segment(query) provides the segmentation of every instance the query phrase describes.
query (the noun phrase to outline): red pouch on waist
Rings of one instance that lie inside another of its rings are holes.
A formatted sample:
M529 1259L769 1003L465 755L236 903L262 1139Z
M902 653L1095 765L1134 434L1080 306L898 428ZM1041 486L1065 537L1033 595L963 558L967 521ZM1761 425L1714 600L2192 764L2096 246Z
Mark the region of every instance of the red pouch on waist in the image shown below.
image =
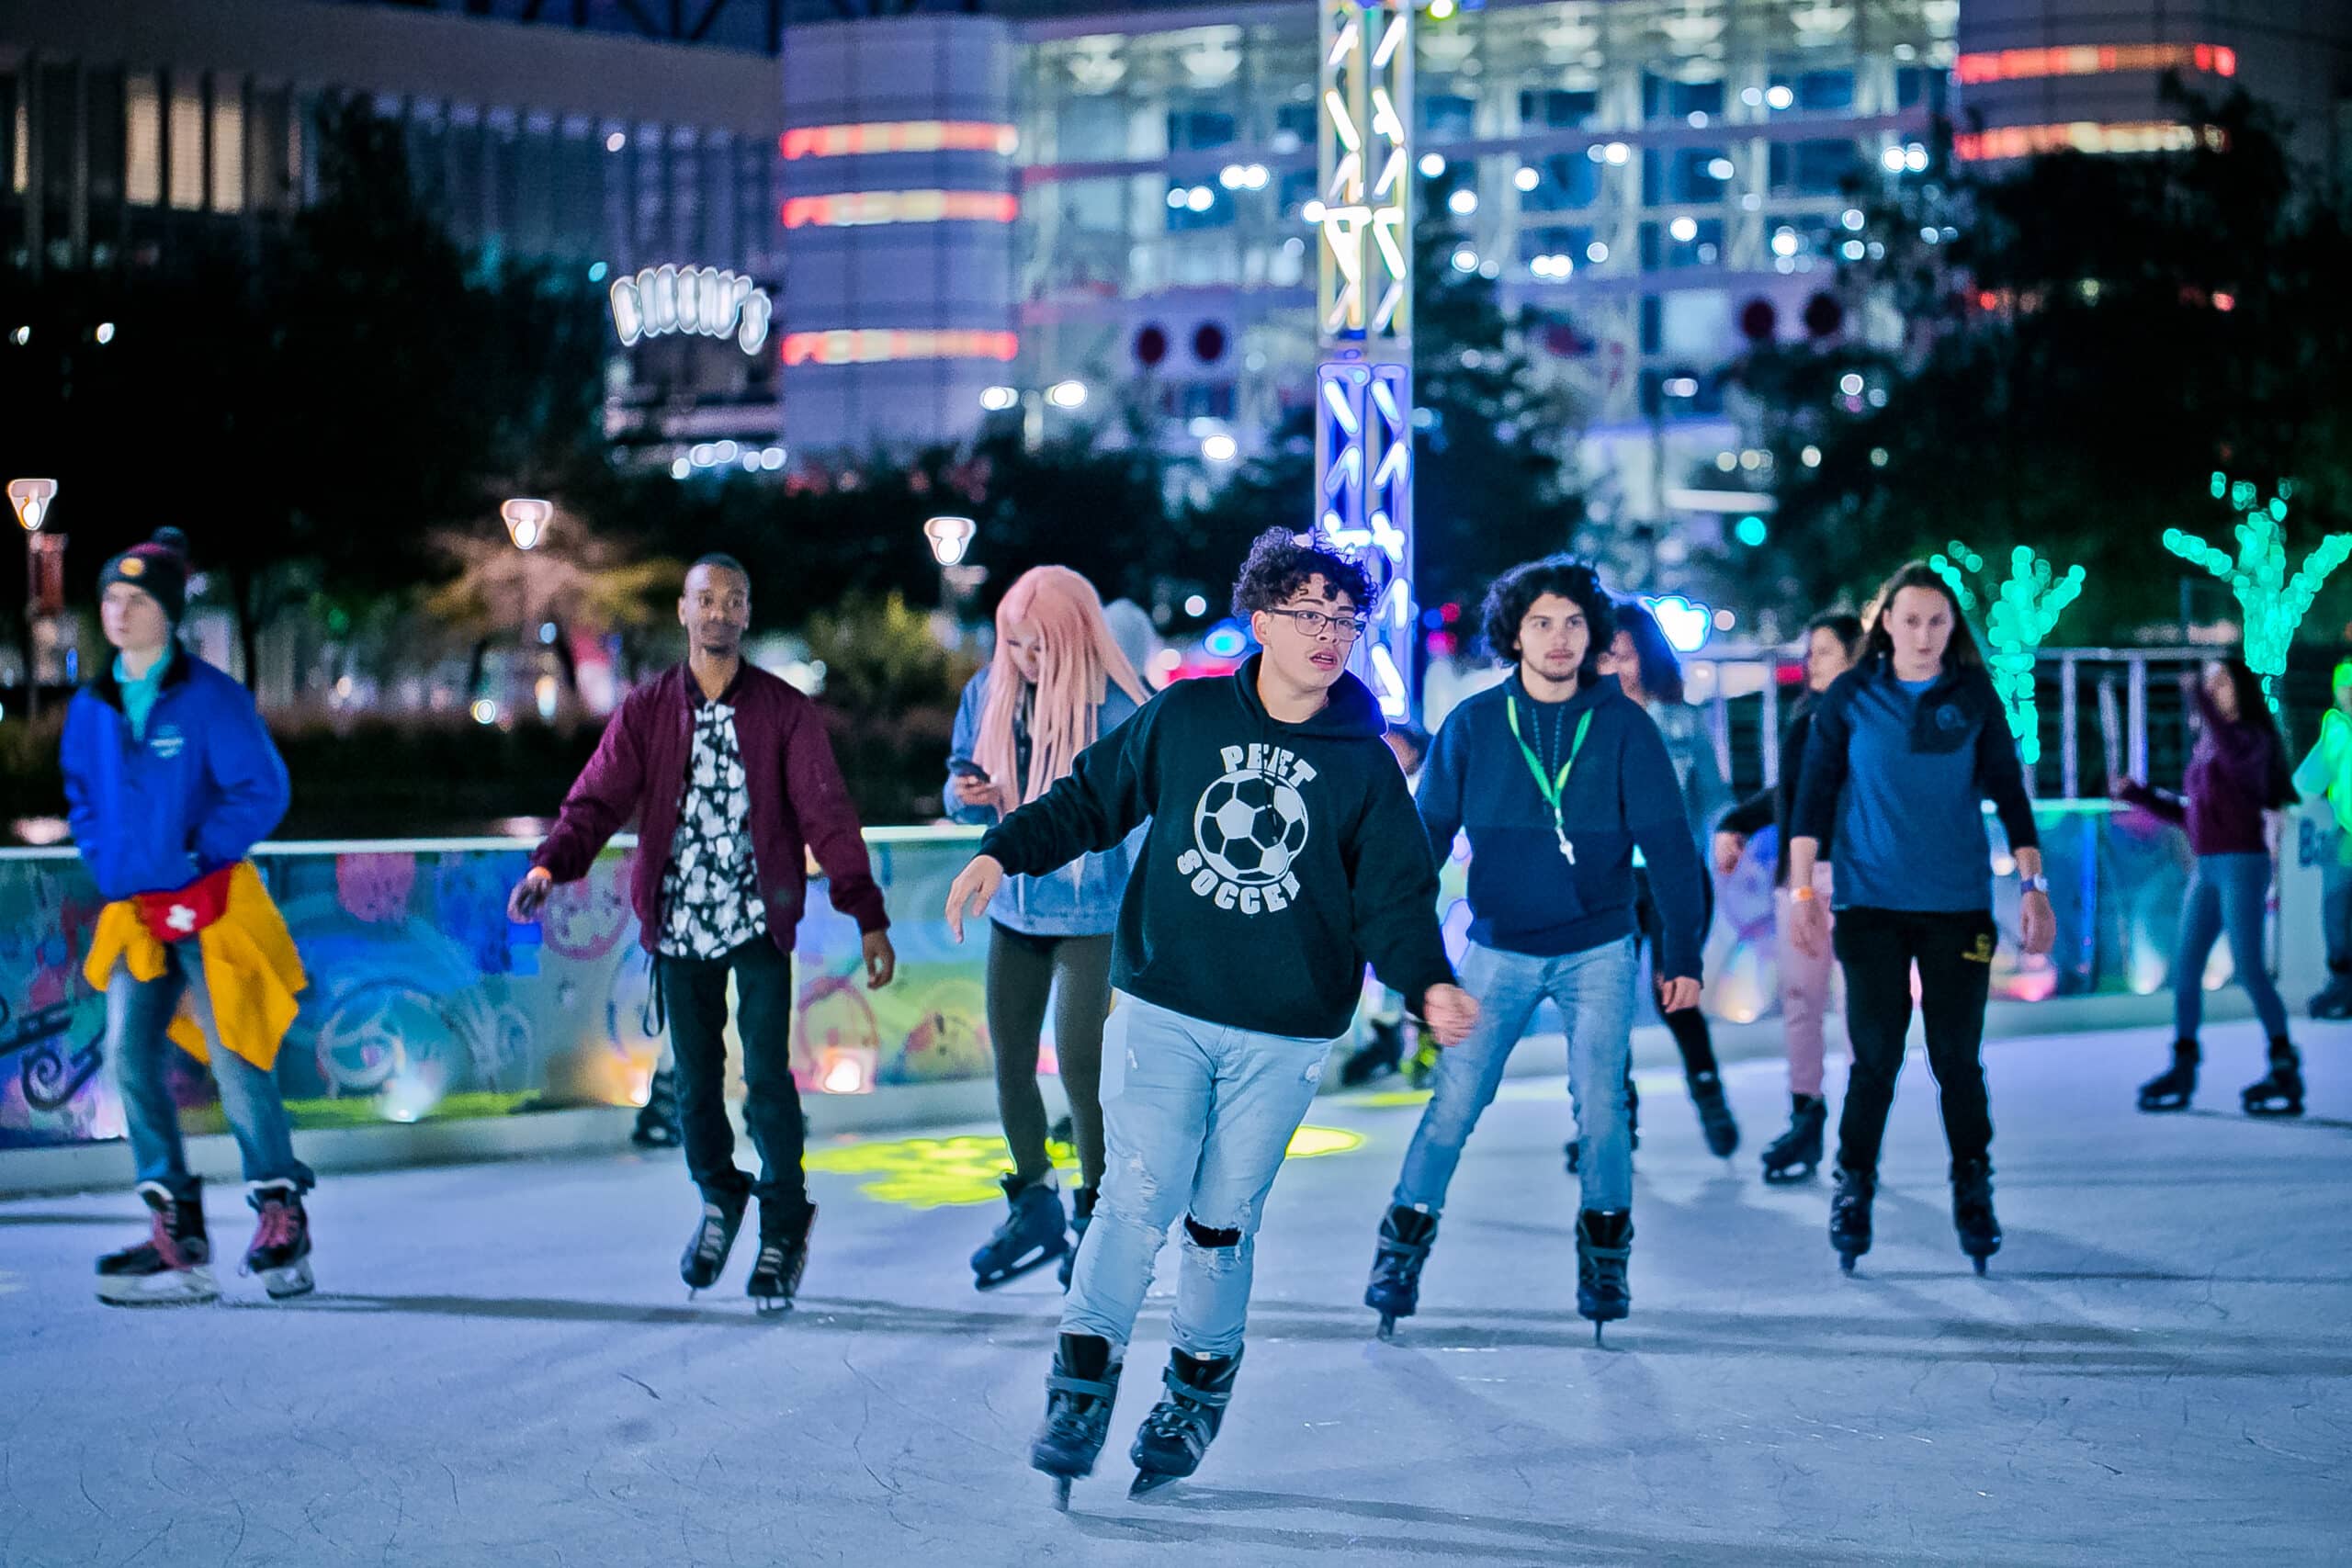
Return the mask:
M133 900L142 924L156 940L167 944L192 938L222 917L228 902L231 881L236 866L225 866L175 892L134 895Z

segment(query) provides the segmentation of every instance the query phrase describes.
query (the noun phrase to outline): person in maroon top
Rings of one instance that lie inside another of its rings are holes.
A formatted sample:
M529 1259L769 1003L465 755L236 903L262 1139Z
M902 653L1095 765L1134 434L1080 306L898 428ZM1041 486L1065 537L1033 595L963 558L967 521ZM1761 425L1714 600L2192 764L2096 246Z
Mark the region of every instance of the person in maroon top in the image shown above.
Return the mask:
M789 1057L789 1026L796 1004L789 955L806 897L806 858L811 852L827 876L832 905L860 926L869 987L888 986L896 969L884 902L820 713L809 698L741 658L750 618L750 579L733 558L713 554L688 570L678 613L691 637L691 656L624 700L509 901L512 919L536 920L554 884L583 877L610 837L632 817L639 823L630 894L642 943L654 954L656 1002L669 1022L687 1168L704 1200L703 1216L680 1262L690 1292L717 1282L752 1195L759 1197L761 1249L746 1288L762 1311L788 1307L805 1266L815 1210L804 1188L804 1124ZM737 1168L724 1100L728 984L736 984L745 1088L745 1121L763 1164L756 1184Z
M2300 1060L2289 1037L2286 1009L2268 974L2264 945L2264 918L2274 867L2265 815L2296 800L2286 749L2258 678L2240 658L2206 662L2193 692L2201 727L2178 794L2154 790L2139 781L2120 780L2113 791L2118 799L2185 827L2196 863L2182 906L2172 974L2177 1004L2173 1066L2140 1088L2138 1104L2146 1112L2185 1110L2196 1089L2205 967L2216 939L2226 930L2237 982L2248 992L2269 1041L2271 1075L2243 1091L2245 1109L2255 1114L2301 1114Z

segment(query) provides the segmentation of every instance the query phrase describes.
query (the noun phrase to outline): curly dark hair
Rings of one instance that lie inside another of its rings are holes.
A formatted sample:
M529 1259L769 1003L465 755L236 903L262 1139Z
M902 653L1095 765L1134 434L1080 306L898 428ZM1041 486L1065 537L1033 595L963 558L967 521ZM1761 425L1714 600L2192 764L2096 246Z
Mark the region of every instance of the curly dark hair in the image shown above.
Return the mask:
M1490 586L1480 608L1481 637L1496 660L1515 663L1520 657L1519 628L1536 600L1547 594L1563 596L1577 605L1587 617L1589 637L1586 657L1579 670L1580 685L1596 677L1598 661L1606 654L1613 639L1616 625L1613 604L1593 567L1571 555L1558 554L1519 565L1497 579Z
M1231 598L1232 615L1244 619L1257 612L1279 609L1319 575L1332 593L1345 593L1360 615L1368 615L1372 609L1373 592L1367 574L1356 562L1335 550L1308 542L1289 529L1274 528L1257 536L1235 582Z

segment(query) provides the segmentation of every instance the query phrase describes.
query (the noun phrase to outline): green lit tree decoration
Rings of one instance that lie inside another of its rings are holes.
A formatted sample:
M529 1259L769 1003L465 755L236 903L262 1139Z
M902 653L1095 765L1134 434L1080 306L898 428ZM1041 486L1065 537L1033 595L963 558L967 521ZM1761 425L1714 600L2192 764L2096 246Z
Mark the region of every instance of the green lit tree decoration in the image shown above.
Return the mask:
M2053 563L2022 544L2011 550L2008 576L1991 588L1989 608L1968 580L1984 571L1985 558L1957 539L1930 559L1930 566L1954 591L1965 614L1981 615L1986 633L1988 667L2024 765L2030 771L2041 756L2033 675L2038 652L2062 613L2081 595L2086 574L2079 564L2059 575Z
M2226 500L2237 516L2234 532L2238 547L2235 558L2197 536L2168 527L2162 537L2165 549L2209 572L2230 588L2243 610L2245 658L2262 681L2266 697L2275 713L2280 706L2276 682L2285 674L2290 642L2327 577L2352 554L2352 532L2325 536L2290 580L2286 572L2287 547L2284 525L2295 484L2283 479L2268 502L2261 502L2256 485L2216 471L2211 476L2209 491L2213 500Z

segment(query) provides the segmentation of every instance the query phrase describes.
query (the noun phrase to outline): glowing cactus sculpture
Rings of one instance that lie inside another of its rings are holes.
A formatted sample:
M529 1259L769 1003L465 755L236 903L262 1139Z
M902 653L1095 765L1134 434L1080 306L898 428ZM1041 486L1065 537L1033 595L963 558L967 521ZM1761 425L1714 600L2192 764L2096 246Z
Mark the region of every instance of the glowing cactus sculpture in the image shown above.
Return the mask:
M1931 558L1929 565L1954 591L1966 613L1982 614L1987 644L1987 663L2024 765L2030 771L2041 756L2033 677L2038 651L2064 610L2080 596L2086 573L2078 564L2059 574L2052 562L2021 544L2011 550L2009 575L1991 590L1989 608L1967 579L1985 569L1985 558L1958 540Z
M2324 536L2291 577L2288 577L2285 523L2295 485L2281 479L2273 497L2264 502L2255 483L2215 471L2209 483L2211 499L2227 502L2235 514L2236 556L2179 529L2165 529L2162 542L2168 551L2202 569L2231 588L2243 611L2245 656L2248 664L2261 678L2266 696L2275 713L2280 705L2276 682L2284 675L2291 640L2327 577L2352 554L2352 534L2337 533Z

